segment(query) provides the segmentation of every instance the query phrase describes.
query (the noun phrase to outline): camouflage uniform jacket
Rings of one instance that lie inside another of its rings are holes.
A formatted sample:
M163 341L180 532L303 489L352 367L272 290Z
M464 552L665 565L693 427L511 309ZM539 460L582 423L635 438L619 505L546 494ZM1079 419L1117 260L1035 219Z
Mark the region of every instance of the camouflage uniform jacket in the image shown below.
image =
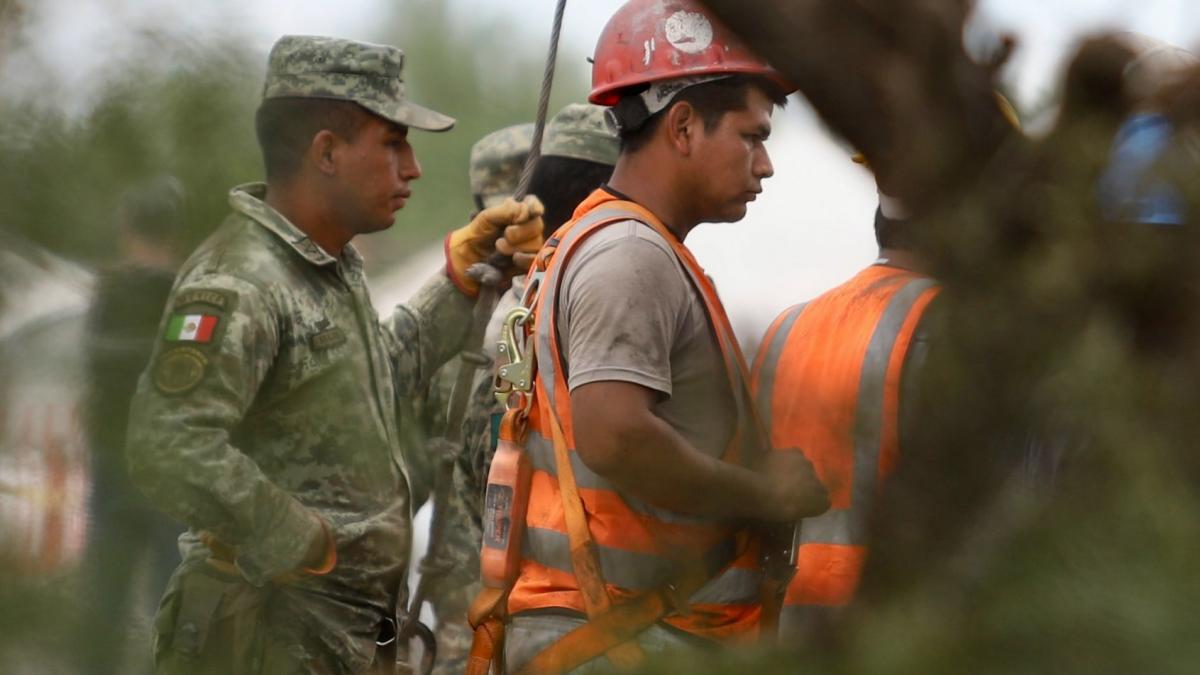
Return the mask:
M210 554L195 535L207 530L237 551L236 564L246 581L267 591L275 616L295 635L338 659L353 672L367 667L373 658L378 625L403 600L411 536L410 484L399 446L398 402L418 391L438 367L460 349L473 303L438 276L381 325L370 302L358 253L348 245L339 259L332 257L263 201L265 185L248 185L231 191L232 216L191 257L179 274L164 317L164 334L134 399L128 451L132 473L140 488L161 508L191 527L180 543L186 556L181 573ZM330 573L281 583L271 580L298 567L319 525L314 514L328 525L336 546L336 564ZM200 329L177 335L179 317Z

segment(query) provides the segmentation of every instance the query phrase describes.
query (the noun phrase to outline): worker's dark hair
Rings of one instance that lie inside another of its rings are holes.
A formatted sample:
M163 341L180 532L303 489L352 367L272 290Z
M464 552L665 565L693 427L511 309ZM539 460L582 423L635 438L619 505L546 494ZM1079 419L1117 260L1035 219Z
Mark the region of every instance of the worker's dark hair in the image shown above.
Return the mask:
M538 161L530 185L530 193L539 197L545 207L543 218L547 237L570 219L575 209L589 194L608 180L613 170L611 165L580 159L556 156L542 156Z
M876 242L880 248L886 248L909 251L913 249L914 244L912 240L909 221L888 218L882 214L881 209L876 208L874 226Z
M183 223L186 192L182 183L175 176L161 175L130 187L121 196L116 216L120 226L140 237L160 244L169 243L178 235Z
M255 121L256 134L263 156L267 180L287 179L294 176L300 167L302 159L316 134L327 129L348 142L354 141L371 114L356 103L341 100L309 98L276 98L263 101L256 112Z
M706 131L711 131L717 127L726 113L744 109L747 104L747 95L751 87L759 88L778 108L786 106L786 94L781 87L772 81L762 77L746 75L736 75L695 85L682 90L662 111L648 116L644 103L636 90L629 91L611 111L619 132L622 152L635 152L645 146L665 117L668 110L677 103L686 101L694 107L703 120Z

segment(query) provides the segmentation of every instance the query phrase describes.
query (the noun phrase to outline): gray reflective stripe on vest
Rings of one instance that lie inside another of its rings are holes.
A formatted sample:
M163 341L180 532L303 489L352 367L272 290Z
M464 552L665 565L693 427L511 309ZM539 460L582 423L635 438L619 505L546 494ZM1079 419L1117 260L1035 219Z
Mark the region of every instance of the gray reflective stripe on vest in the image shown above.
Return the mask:
M669 559L655 555L604 546L596 544L595 548L604 579L609 584L632 591L646 591L659 588L677 578L680 572L678 565ZM759 571L730 568L704 586L692 596L691 602L712 604L725 603L745 604L757 602L761 579ZM532 527L526 529L523 541L523 556L546 567L573 574L569 540L567 534L552 530ZM728 546L721 545L706 553L704 563L714 576L726 565L733 555L731 541Z
M557 478L557 469L554 451L551 440L544 437L534 429L529 428L523 445L534 470L542 471L553 477ZM575 475L576 484L579 489L604 490L615 491L615 487L611 483L594 472L584 464L576 452L568 452Z
M878 483L878 465L882 442L885 389L888 366L900 332L918 298L936 284L931 279L915 279L908 282L893 296L873 332L863 361L855 413L853 478L849 509L831 509L818 517L802 520L801 542L843 545L862 545L866 543L867 521Z
M678 513L654 506L618 491L614 485L590 469L572 448L568 453L575 475L576 484L579 489L605 490L614 492L633 510L641 514L650 516L665 523L678 524L712 525L721 524L722 520ZM534 469L542 471L551 476L557 478L557 469L552 441L531 428L527 432L524 447Z
M597 544L595 548L605 581L610 584L632 590L650 590L670 581L676 567L668 560L659 556L609 547ZM544 528L528 527L523 538L523 553L525 557L547 567L574 574L568 534Z
M817 517L804 519L801 529L801 544L816 543L843 545L852 545L863 542L853 540L852 533L854 528L852 511L848 509L831 509Z
M788 644L787 639L792 638L811 639L813 635L812 631L834 619L841 608L837 607L810 605L786 605L781 608L778 627L780 638L785 641L781 644Z
M768 436L768 443L772 427L772 403L774 395L774 384L780 358L794 324L805 308L808 303L803 303L788 309L786 315L768 345L763 346L766 350L759 373L759 379L757 388L759 412L760 418Z
M729 568L718 577L709 582L689 598L691 604L758 604L761 600L760 592L764 573L759 569Z

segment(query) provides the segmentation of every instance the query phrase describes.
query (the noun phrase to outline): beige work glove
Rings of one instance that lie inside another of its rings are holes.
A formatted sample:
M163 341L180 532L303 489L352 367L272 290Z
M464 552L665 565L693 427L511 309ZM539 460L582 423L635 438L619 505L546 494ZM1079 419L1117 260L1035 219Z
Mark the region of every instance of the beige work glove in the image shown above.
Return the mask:
M537 252L544 242L542 215L545 209L536 196L527 196L521 203L510 197L499 205L482 210L467 225L448 234L445 240L446 272L451 281L467 296L476 297L479 292L479 283L467 275L467 269L473 264L486 261L494 253L511 257L514 264L502 270L506 283L514 276L528 270Z

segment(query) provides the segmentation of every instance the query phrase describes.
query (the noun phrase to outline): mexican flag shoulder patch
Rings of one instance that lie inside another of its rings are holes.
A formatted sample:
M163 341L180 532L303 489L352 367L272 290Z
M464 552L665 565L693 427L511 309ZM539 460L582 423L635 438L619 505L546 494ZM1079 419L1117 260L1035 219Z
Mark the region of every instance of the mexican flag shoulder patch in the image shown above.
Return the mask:
M208 314L184 314L178 313L172 315L167 324L164 339L170 342L190 342L204 344L210 342L218 325L220 317Z

